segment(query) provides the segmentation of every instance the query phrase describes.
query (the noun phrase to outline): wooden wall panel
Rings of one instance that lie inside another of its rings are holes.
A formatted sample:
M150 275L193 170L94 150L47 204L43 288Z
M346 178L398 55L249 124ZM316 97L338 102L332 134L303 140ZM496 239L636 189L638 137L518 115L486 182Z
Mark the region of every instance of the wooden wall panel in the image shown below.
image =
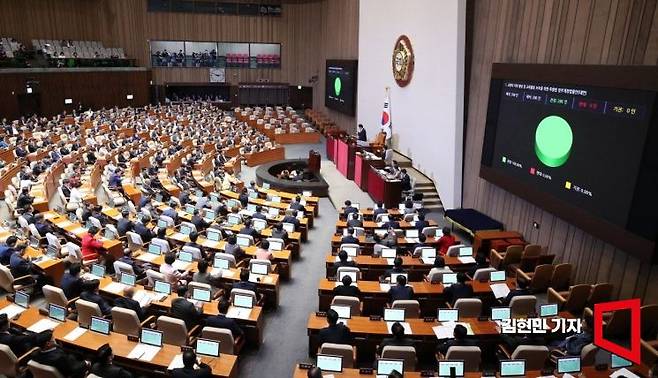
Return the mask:
M573 226L561 219L479 178L479 170L492 63L615 64L624 65L635 64L658 65L658 8L655 0L497 0L493 1L473 1L468 4L474 7L471 72L465 141L463 207L473 207L505 223L508 228L521 231L531 241L547 246L550 253L556 253L558 260L575 264L575 280L579 282L612 282L615 286L615 295L622 298L639 297L647 302L658 303L658 266L649 266ZM532 226L534 220L541 224L537 231Z

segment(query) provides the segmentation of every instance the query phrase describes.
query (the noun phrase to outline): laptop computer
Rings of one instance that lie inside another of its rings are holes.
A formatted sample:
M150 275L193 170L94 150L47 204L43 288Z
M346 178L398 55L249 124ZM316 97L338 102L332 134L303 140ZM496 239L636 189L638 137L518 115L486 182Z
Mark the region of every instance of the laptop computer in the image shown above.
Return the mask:
M464 377L464 360L443 360L438 362L438 377Z
M186 205L185 206L185 212L190 215L193 215L195 210L196 209L194 205L188 204Z
M28 308L29 306L30 298L29 294L26 293L22 291L19 291L14 294L14 304L24 308Z
M220 342L218 341L207 339L202 338L198 338L196 342L196 354L205 356L214 357L219 357L220 353Z
M252 263L250 267L250 272L253 274L263 275L267 275L268 273L268 265L264 264L254 263Z
M581 370L581 361L580 357L563 357L557 359L557 370L559 374L572 373L579 373Z
M291 233L295 231L295 225L291 223L282 223L282 226L285 231L289 233Z
M113 231L109 229L105 229L104 234L104 238L110 240L114 240L115 236L116 236L114 232Z
M409 282L407 273L391 273L390 280L391 283L397 283L397 277L399 276L403 276L406 278L406 282Z
M351 247L343 247L340 249L346 252L348 256L353 257L357 256L358 252L358 247L353 247L349 246Z
M159 219L157 222L157 227L162 229L164 228L165 230L168 226L168 225L167 221L163 220L164 219Z
M95 332L107 335L110 333L111 323L110 321L99 317L93 316L92 315L91 320L89 327L90 330Z
M549 304L541 305L540 308L540 317L553 317L558 315L558 304L554 303L555 304Z
M316 363L317 367L321 369L322 372L342 372L343 368L343 360L341 356L337 356L322 354L317 354L317 358Z
M126 273L121 273L120 276L120 283L130 286L135 286L136 282L136 276L132 274Z
M439 308L437 311L437 320L440 322L457 322L459 319L459 310L457 309L443 309Z
M192 262L193 258L193 256L191 252L184 251L180 251L178 255L178 260L185 262Z
M511 318L511 309L508 307L492 307L491 310L491 320L495 321L498 320L506 320Z
M212 301L211 300L211 291L206 289L194 287L192 290L192 299L199 301L208 302Z
M214 268L223 269L229 269L230 265L229 260L224 259L217 256L216 255L214 259L213 266Z
M106 268L105 267L105 266L97 264L93 264L90 271L91 274L97 277L102 278L104 277Z
M64 322L66 320L67 310L63 306L55 305L57 304L50 303L48 307L48 316L52 319L60 322Z
M254 305L253 301L253 297L249 295L245 295L239 294L236 293L233 298L233 306L243 308L251 309Z
M506 280L506 275L505 271L494 271L490 273L490 282L502 282Z
M346 276L350 276L352 280L352 283L354 283L358 281L358 274L357 272L349 271L340 271L338 275L338 281L342 281L342 279Z
M391 322L404 322L405 320L405 309L403 308L385 308L384 311L384 321Z
M335 311L337 312L339 318L342 319L350 319L351 317L351 308L350 306L336 305L331 305L330 308Z
M254 229L258 231L261 231L267 227L267 221L262 219L253 219L252 222Z
M156 255L161 255L161 246L157 244L151 243L150 243L148 247L148 253Z
M251 242L251 239L247 237L238 235L236 237L237 244L242 247L246 247L250 246Z
M459 256L462 257L472 257L473 255L473 251L472 247L464 247L459 249Z
M279 203L281 202L281 197L279 196L272 196L270 201L272 202Z
M227 217L227 221L229 225L234 226L232 225L237 225L241 223L242 223L242 219L239 215L233 214L229 214Z
M271 185L270 187L270 183L264 182L263 182L261 186L264 189L270 189Z
M629 367L633 365L633 362L629 360L623 358L615 354L610 354L611 358L610 365L611 369L617 369Z
M421 255L421 259L424 264L434 264L435 258L436 260L437 253L435 248L422 248L420 251Z
M381 358L377 360L376 373L378 378L381 376L387 377L392 371L396 371L400 373L400 374L404 374L404 361L395 359L385 359Z
M205 220L210 222L214 221L215 217L215 212L212 210L206 209L204 212L204 218Z
M280 241L274 240L270 240L269 243L269 250L272 251L279 251L283 250L283 243Z
M395 258L397 255L397 249L395 248L382 248L381 251L381 257L384 258Z
M190 234L192 230L188 225L181 225L179 231L181 234L186 235L186 236Z
M154 283L154 291L161 294L165 294L167 295L171 294L171 284L163 281L156 280Z
M455 273L444 273L442 277L442 283L444 286L448 286L457 283L457 274Z
M221 239L221 231L212 229L211 230L210 228L206 230L206 236L208 240L215 242L219 242Z
M525 376L526 370L526 361L521 359L515 360L500 360L500 368L499 372L501 377L520 376L520 377Z
M162 347L162 338L163 332L155 330L146 328L142 328L140 335L140 342L144 344L160 347Z
M246 210L251 213L255 213L257 209L256 205L254 204L248 204Z

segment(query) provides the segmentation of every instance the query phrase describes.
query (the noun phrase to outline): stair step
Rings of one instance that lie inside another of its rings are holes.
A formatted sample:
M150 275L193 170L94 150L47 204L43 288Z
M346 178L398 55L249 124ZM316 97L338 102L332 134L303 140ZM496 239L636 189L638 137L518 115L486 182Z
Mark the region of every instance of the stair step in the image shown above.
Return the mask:
M441 203L440 199L431 199L429 200L423 200L423 205L428 205L441 204Z
M423 196L423 200L440 200L440 198L438 194L436 193L430 193L432 194L427 194Z
M416 181L415 185L416 187L429 188L434 188L434 184L430 182L420 182Z
M415 186L414 191L424 193L436 193L436 190L433 188L420 188L416 187Z

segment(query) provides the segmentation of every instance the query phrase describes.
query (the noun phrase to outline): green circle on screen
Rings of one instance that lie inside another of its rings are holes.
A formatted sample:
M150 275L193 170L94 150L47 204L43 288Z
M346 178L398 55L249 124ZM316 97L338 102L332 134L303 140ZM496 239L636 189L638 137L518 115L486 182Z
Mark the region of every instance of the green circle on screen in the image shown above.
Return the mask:
M338 77L336 77L334 81L334 89L336 96L339 96L342 88L342 83L340 78Z
M568 160L573 142L573 135L572 130L569 124L566 120L558 116L552 115L543 119L539 124L536 130L535 137L535 152L539 160L548 167L560 167Z

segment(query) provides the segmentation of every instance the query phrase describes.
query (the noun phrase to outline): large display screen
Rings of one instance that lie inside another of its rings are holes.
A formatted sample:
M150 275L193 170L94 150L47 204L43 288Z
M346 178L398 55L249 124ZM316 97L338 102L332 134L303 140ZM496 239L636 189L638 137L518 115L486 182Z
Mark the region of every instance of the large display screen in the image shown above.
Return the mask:
M356 86L357 80L357 60L326 60L326 67L325 94L325 106L327 107L349 115L355 115L355 110Z
M622 88L602 82L588 83L582 78L570 80L568 72L561 79L549 81L516 74L492 76L482 161L481 176L545 208L591 232L616 229L627 231L648 241L655 241L657 230L656 213L651 220L646 217L647 211L640 209L644 206L656 208L656 200L647 195L646 178L656 174L656 166L650 163L651 157L644 155L651 152L649 133L655 119L656 91L643 88Z

